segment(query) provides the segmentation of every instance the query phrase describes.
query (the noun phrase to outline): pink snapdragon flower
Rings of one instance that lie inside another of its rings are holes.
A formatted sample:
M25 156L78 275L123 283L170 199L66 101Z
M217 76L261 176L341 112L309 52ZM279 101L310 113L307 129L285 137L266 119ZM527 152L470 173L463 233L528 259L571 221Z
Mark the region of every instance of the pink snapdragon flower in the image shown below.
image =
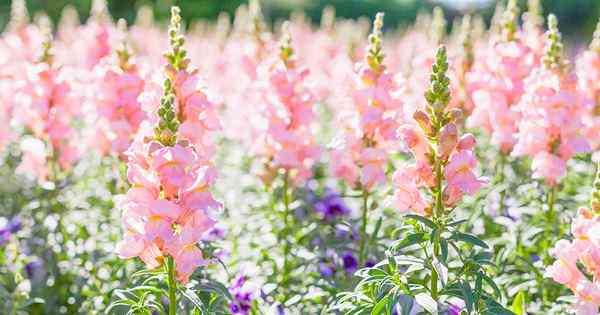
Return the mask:
M593 150L600 149L600 137L597 136L600 134L600 84L597 82L600 82L600 24L599 22L594 34L594 38L589 49L583 52L576 60L576 71L578 79L578 88L584 94L589 105L582 118L585 128L584 133Z
M140 257L151 270L162 265L165 258L173 262L178 282L186 283L197 268L209 264L198 245L212 228L214 221L210 216L210 212L220 208L221 204L214 200L209 190L217 176L211 161L214 150L206 150L214 147L209 133L219 126L214 108L198 85L199 81L196 71L187 72L189 61L183 48L184 39L180 34L180 20L178 8L173 8L170 32L171 51L167 52L167 78L163 87L163 95L157 108L150 108L156 116L149 115L149 119L155 119L154 135L150 134L147 124L143 124L133 143L125 153L128 159L128 180L132 186L120 203L123 213L123 224L125 228L125 238L117 245L117 252L121 258ZM192 124L196 130L190 129Z
M577 216L573 221L572 228L572 232L575 239L572 241L560 240L550 252L557 260L550 266L546 270L546 276L551 278L555 281L564 285L571 289L578 301L573 306L577 314L598 314L598 309L600 306L600 284L598 281L600 274L600 234L596 232L600 227L600 218L597 212L595 213L585 208L580 208ZM586 279L582 272L577 268L577 263L581 264L589 274L593 276L592 281Z
M135 65L129 63L129 56L127 51L124 50L120 52L120 59L117 63L112 57L103 72L99 77L96 85L97 89L97 102L96 109L99 116L97 136L93 139L99 143L106 143L106 146L100 146L101 152L105 154L112 152L118 156L124 158L123 154L130 145L141 123L146 117L146 113L142 110L141 105L138 99L144 88L144 81L138 69Z
M559 48L552 47L562 47L560 43L555 40L548 42L548 52L544 59L544 64L534 70L525 82L526 89L516 109L521 114L521 120L518 126L517 140L512 154L518 156L531 156L535 162L532 164L535 177L545 179L548 185L553 186L566 174L566 162L576 154L589 152L591 148L587 140L582 134L583 126L582 118L586 109L583 96L577 89L577 83L575 75L567 72L567 65L562 61ZM559 38L555 17L551 15L549 19L550 30L548 34L554 34L552 38Z
M346 116L340 116L340 124L347 127L340 145L333 150L331 158L330 171L334 176L345 179L349 185L356 187L361 186L368 188L384 183L387 179L385 175L385 168L387 164L387 155L394 150L394 142L397 138L396 130L403 119L402 103L400 99L401 89L396 78L388 71L383 63L384 58L381 40L382 14L377 14L364 62L356 64L354 83L349 92L353 106Z
M15 110L14 114L26 128L30 130L35 137L47 142L48 146L46 150L47 159L55 162L63 170L69 170L79 158L80 152L80 147L75 129L70 124L80 116L78 102L68 82L70 73L64 68L56 67L51 64L50 43L49 41L42 61L27 65L26 77L21 81L17 82L17 91L14 97ZM30 174L38 177L41 182L46 179L47 172L43 172L36 174ZM22 153L26 155L33 151L26 150ZM41 157L37 156L27 160L36 160ZM32 171L37 168L24 168Z
M429 216L442 215L445 207L452 208L461 200L464 195L474 195L486 183L487 179L479 177L474 172L477 161L474 153L475 139L473 135L466 134L459 138L456 121L460 116L461 109L454 109L448 110L450 99L449 79L445 76L448 69L445 48L440 48L436 56L436 62L433 66L431 89L426 94L426 99L429 105L423 110L417 110L413 116L414 121L399 128L398 132L406 148L412 153L417 161L412 165L403 165L394 173L394 185L395 191L393 201L397 209L401 211L412 211L421 215ZM428 201L423 192L429 191L432 196L442 196L435 201ZM432 123L443 119L447 120L440 125Z
M166 146L154 141L146 143L134 144L125 154L130 157L128 165L128 178L132 186L119 206L124 209L123 220L126 230L126 235L116 248L121 258L139 257L151 268L156 268L165 254L169 254L174 258L179 281L185 283L196 268L207 263L196 244L215 222L209 217L209 211L220 206L206 190L213 180L205 177L210 174L200 171L205 166L193 146L178 144ZM142 156L146 159L140 160Z
M467 122L469 127L479 127L490 134L492 143L498 147L503 154L509 154L512 150L517 141L518 125L521 119L520 112L514 110L523 95L525 88L524 80L539 63L534 52L525 41L526 33L519 30L516 20L518 19L518 7L512 1L504 14L502 36L494 39L493 43L479 55L475 62L473 71L469 74L468 81L472 88L471 94L475 107Z
M291 179L297 182L302 182L312 176L312 168L320 156L320 148L316 143L312 127L316 119L314 108L316 97L307 82L309 74L308 69L297 66L290 39L289 34L285 34L280 49L280 58L272 63L269 67L262 69L267 72L258 71L260 75L268 77L268 86L263 97L266 104L265 115L267 122L267 128L264 138L264 146L261 153L266 159L271 161L269 167L276 169L282 168L289 172Z
M557 259L554 263L546 268L545 275L555 281L568 287L574 294L577 300L573 306L576 314L597 314L600 306L600 163L598 167L591 196L591 208L583 207L579 208L577 215L572 221L571 226L572 241L562 239L558 241L549 253Z

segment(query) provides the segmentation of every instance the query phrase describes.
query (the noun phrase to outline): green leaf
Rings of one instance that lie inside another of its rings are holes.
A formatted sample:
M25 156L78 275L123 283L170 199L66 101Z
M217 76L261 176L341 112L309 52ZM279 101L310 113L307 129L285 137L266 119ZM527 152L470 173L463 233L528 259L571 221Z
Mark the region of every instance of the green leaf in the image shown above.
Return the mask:
M377 303L373 308L371 311L371 315L378 315L384 313L385 308L389 300L389 293L388 293L380 300Z
M523 291L519 291L519 292L516 296L512 304L511 309L516 315L526 315L526 293Z
M206 307L199 297L191 289L184 287L180 287L179 290L195 307L201 310L204 314L208 314L208 309L207 311Z
M407 218L413 219L420 222L433 229L437 227L437 225L432 221L420 215L409 214L404 216Z
M432 314L437 314L438 308L437 303L429 294L425 293L420 293L415 296L415 301L426 310Z
M453 239L467 243L484 248L488 249L489 248L487 244L477 237L473 235L459 232L457 231L452 235L452 239Z
M408 247L415 244L423 242L426 238L425 239L426 234L422 232L418 233L411 234L392 245L392 246L396 252L397 251L403 248Z

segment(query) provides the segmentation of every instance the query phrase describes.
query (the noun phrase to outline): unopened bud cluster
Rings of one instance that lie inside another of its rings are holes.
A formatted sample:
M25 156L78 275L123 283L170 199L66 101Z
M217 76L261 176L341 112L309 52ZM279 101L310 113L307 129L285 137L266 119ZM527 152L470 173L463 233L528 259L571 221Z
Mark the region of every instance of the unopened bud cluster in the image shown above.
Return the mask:
M558 29L558 22L556 16L551 13L548 18L548 30L546 34L546 48L545 53L542 59L544 66L549 69L562 69L564 66L564 61L562 57L563 51L563 45L561 41L561 34Z
M189 64L189 59L186 59L187 51L182 47L185 43L185 39L181 32L181 22L180 9L177 7L172 7L171 12L172 15L171 18L170 26L168 31L171 50L165 53L164 56L175 71L185 70Z
M382 47L382 33L384 13L380 12L376 14L375 20L373 24L373 29L372 33L368 37L369 44L367 48L367 63L372 70L377 73L383 72L385 68L383 61L385 57Z

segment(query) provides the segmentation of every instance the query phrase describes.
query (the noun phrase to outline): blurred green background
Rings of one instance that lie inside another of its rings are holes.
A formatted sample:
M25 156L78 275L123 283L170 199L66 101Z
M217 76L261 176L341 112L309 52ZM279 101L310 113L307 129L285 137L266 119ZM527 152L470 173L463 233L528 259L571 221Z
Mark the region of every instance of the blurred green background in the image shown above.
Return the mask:
M323 7L330 5L335 7L337 16L349 18L355 18L361 16L372 16L378 11L384 11L386 15L386 23L387 27L407 24L412 22L419 10L429 10L437 5L442 6L449 20L458 15L475 12L481 14L489 21L497 2L493 0L261 0L265 17L270 20L285 19L293 10L303 10L312 21L318 24ZM114 18L124 18L130 23L134 21L137 9L144 4L152 5L156 19L165 20L168 16L170 6L175 4L181 6L183 17L189 22L199 19L214 19L220 11L227 11L232 15L236 8L247 1L234 0L108 0L108 6ZM561 29L572 41L587 40L578 36L588 36L592 33L600 12L600 0L541 0L545 14L552 12L558 16ZM53 20L57 21L65 5L70 4L76 7L82 20L88 17L92 0L67 1L63 0L26 0L31 17L40 11L45 11ZM10 0L0 0L0 27L4 27L8 20L10 13ZM520 5L525 9L527 0L520 0Z

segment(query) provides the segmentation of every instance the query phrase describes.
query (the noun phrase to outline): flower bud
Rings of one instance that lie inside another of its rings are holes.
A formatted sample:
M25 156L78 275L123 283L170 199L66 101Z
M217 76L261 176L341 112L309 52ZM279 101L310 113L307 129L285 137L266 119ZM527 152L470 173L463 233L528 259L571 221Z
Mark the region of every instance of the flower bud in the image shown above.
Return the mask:
M459 123L461 123L463 119L463 111L460 109L456 108L449 111L448 115L450 122Z
M439 157L445 159L449 157L449 156L456 146L458 141L458 131L456 125L451 123L442 128L440 135L440 141L439 145L438 152Z
M457 146L458 150L469 150L473 149L476 143L476 141L475 137L471 134L464 134L460 139Z
M426 135L430 135L433 134L433 129L430 118L429 117L425 112L421 110L417 110L413 115L413 119L417 122Z

